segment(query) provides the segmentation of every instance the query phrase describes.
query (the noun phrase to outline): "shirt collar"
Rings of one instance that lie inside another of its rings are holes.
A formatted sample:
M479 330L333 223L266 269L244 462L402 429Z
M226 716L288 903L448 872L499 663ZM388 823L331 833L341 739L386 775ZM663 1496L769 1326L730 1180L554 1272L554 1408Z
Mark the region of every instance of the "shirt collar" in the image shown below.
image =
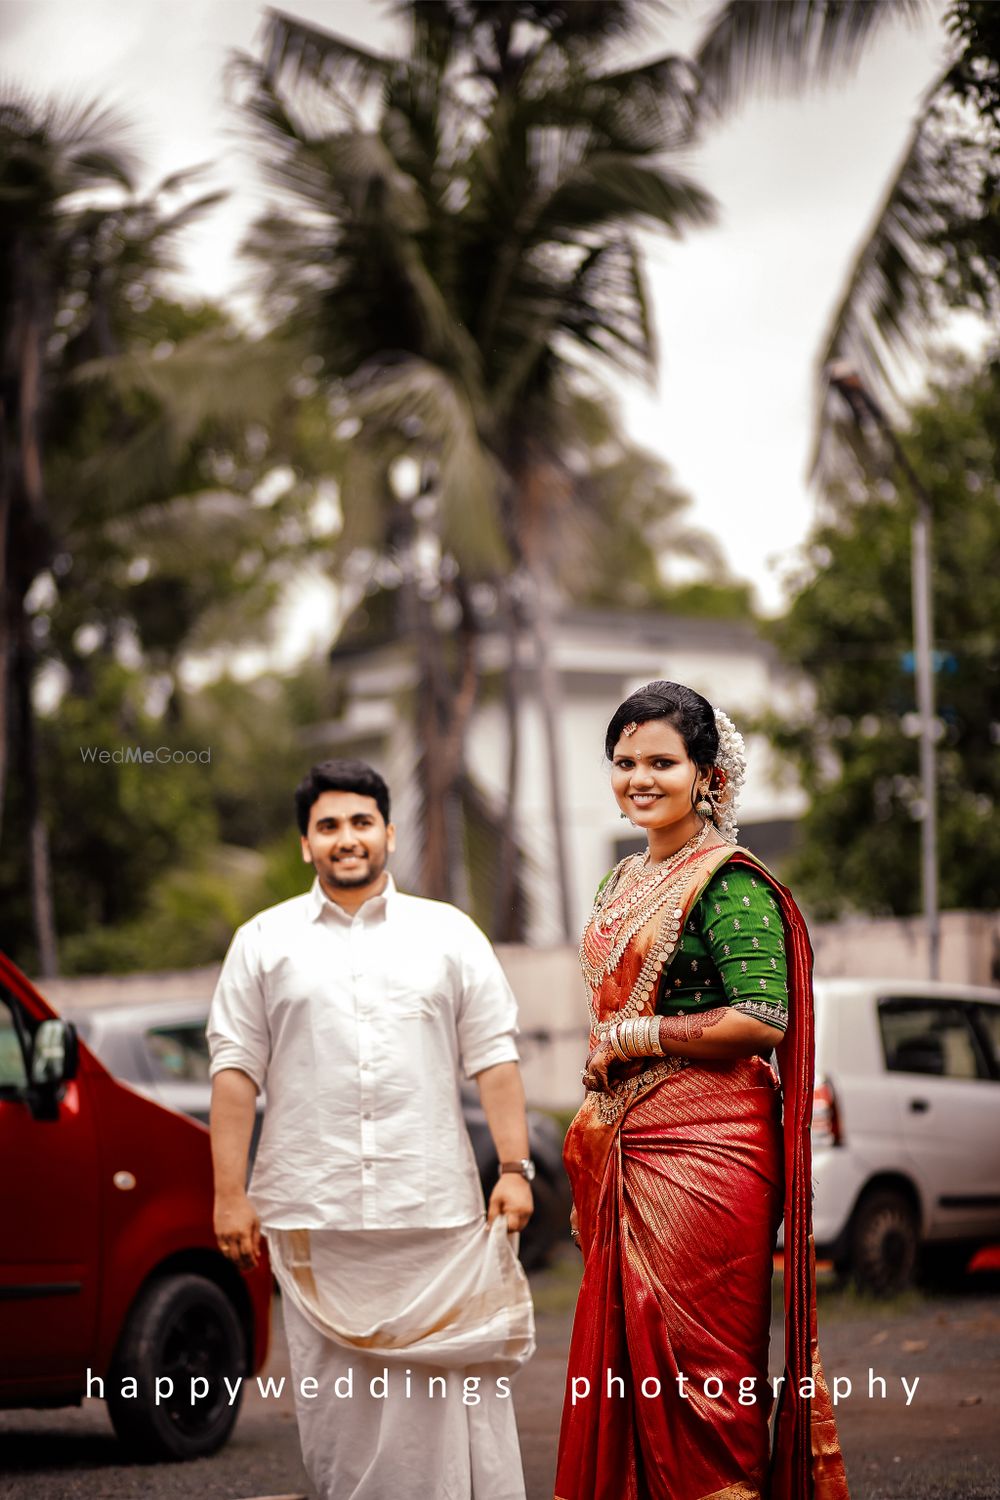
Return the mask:
M309 893L309 920L314 921L319 920L329 909L337 919L351 921L356 916L362 913L370 917L384 917L397 893L397 889L391 874L387 873L385 886L379 894L368 898L355 914L349 913L330 899L323 890L316 876Z

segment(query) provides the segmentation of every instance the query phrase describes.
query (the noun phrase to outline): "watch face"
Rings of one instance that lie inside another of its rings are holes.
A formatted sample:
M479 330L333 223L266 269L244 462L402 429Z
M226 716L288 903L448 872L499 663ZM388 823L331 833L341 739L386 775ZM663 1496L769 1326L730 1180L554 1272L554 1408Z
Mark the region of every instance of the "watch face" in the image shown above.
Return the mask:
M528 1159L523 1162L523 1174L526 1180L530 1183L536 1178L536 1167L533 1160Z

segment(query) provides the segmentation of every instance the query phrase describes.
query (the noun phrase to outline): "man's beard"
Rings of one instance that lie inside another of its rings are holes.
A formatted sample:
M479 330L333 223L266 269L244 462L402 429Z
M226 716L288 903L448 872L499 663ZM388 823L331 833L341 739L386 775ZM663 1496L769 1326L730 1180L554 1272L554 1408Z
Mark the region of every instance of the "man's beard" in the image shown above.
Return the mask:
M338 862L330 860L328 877L329 883L336 888L349 889L370 884L377 880L384 870L386 862L385 857L380 858L369 856L359 862L360 867L355 872L344 874L338 870Z

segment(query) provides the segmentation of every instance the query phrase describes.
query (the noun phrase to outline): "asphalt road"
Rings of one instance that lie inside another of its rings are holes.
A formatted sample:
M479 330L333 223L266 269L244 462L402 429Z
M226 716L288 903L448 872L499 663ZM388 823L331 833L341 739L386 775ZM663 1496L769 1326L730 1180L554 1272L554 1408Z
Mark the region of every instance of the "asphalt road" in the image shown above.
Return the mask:
M970 1276L955 1293L930 1297L915 1292L888 1304L871 1303L820 1285L820 1347L829 1383L839 1382L838 1418L853 1500L997 1500L1000 1495L1000 1275ZM139 1466L123 1464L102 1404L88 1401L80 1410L0 1412L0 1497L5 1500L228 1500L309 1495L299 1456L288 1390L279 1400L250 1392L231 1443L216 1457L184 1465ZM568 1250L553 1268L534 1277L540 1348L515 1389L529 1500L550 1500L570 1322L579 1272L574 1252ZM272 1354L265 1375L287 1374L287 1360L277 1303ZM885 1380L886 1395L869 1394L870 1371ZM772 1348L780 1349L780 1308L777 1296ZM906 1388L915 1393L907 1407Z

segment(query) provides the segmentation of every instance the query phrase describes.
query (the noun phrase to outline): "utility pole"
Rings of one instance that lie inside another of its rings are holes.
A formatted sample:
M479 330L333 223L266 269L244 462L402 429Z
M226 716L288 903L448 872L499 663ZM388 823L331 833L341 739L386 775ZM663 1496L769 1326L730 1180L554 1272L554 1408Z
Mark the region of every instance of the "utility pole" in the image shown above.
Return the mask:
M873 422L889 446L896 465L910 487L916 506L911 532L911 589L916 692L919 723L920 778L923 813L921 824L921 866L922 902L927 944L929 977L933 980L940 978L940 940L938 828L936 756L937 719L935 705L931 563L932 509L930 498L881 407L865 388L857 371L846 362L835 362L827 372L829 383L844 398L861 433L865 433L865 416Z

